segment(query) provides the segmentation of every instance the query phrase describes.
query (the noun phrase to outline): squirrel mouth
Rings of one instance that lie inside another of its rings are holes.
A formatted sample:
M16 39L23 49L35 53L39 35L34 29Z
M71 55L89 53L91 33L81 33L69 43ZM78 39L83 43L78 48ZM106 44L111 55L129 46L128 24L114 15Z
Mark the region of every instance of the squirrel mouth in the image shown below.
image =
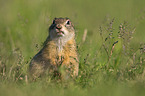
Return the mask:
M56 29L56 34L59 36L64 36L64 32L60 29Z
M64 34L64 32L62 31L58 31L57 34L58 35L60 36Z

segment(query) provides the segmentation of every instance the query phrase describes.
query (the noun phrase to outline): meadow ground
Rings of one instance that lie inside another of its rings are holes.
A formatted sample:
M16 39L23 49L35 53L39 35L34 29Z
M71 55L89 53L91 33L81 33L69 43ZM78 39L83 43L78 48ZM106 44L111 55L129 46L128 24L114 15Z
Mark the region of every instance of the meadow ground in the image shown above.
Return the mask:
M145 94L145 36L144 29L145 31L145 0L136 1L138 0L70 0L4 0L0 0L0 96L41 96L54 96L58 95L63 96L72 96L76 95L91 96L144 96ZM35 82L29 82L28 73L28 66L31 59L42 47L44 41L48 35L48 28L52 22L54 17L69 17L74 24L75 25L77 46L80 60L79 75L75 80L70 79L70 80L60 82L46 77L39 80Z

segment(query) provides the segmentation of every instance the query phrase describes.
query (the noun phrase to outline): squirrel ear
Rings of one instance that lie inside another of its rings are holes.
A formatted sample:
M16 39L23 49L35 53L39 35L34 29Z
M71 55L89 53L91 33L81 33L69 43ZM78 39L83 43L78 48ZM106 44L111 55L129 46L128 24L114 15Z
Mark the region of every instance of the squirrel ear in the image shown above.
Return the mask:
M55 16L54 20L58 19L56 18Z

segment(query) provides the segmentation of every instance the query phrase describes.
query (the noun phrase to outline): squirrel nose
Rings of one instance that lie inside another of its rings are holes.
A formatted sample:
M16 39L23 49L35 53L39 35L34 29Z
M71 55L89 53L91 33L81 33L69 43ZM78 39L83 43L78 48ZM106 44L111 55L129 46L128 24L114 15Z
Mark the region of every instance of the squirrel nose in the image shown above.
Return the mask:
M61 29L63 27L59 24L57 24L56 27L57 29Z

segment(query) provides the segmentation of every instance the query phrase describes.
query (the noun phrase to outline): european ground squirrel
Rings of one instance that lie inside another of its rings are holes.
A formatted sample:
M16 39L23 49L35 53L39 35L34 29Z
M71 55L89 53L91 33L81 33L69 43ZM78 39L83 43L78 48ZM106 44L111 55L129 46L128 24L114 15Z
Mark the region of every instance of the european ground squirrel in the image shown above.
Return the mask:
M61 74L60 69L60 68L64 68L65 76L67 73L67 76L75 77L78 75L79 65L78 55L76 50L75 33L74 27L70 20L67 18L55 18L53 21L53 22L49 28L49 35L44 43L44 45L42 49L35 55L31 61L30 66L30 73L33 78L36 78L40 76L46 72L46 69L48 73L55 75Z

